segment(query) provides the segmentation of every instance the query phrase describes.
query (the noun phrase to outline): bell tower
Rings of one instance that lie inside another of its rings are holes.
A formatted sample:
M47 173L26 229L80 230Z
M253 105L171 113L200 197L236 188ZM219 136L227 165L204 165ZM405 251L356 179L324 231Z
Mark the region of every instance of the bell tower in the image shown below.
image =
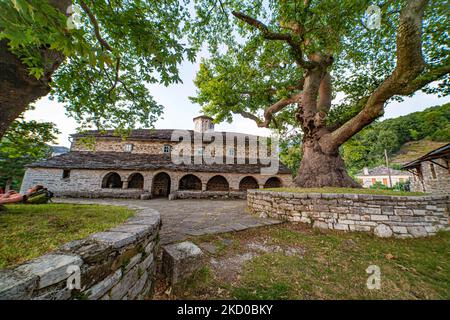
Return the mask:
M210 132L214 131L214 127L213 118L206 116L203 115L196 117L193 119L194 125L194 131L203 133L206 132Z

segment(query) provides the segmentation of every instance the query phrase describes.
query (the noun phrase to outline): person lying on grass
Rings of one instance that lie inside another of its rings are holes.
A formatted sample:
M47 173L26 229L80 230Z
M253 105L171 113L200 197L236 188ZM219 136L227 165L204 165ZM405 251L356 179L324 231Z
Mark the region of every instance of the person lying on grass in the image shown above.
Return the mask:
M20 194L13 190L9 191L4 194L0 194L0 205L3 204L16 203L25 202L28 196L40 190L44 189L45 188L41 185L37 185L28 189L25 195Z

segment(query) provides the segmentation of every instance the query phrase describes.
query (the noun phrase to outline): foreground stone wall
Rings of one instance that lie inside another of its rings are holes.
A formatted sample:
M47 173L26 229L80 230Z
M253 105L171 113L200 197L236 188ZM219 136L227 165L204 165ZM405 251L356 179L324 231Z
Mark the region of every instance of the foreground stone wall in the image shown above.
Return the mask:
M393 236L403 238L433 235L439 230L449 230L449 213L450 201L448 196L391 196L352 194L332 194L275 192L259 190L249 190L247 194L247 203L250 210L259 216L275 218L287 221L297 221L307 223L317 228L331 229L349 231L358 231L371 232L381 237L389 237Z
M152 295L156 269L156 259L159 246L159 233L161 222L159 213L152 209L147 208L141 210L124 224L104 232L96 233L83 240L70 242L64 245L56 251L45 255L21 265L11 270L0 270L0 300L20 299L49 300L87 299L92 300L119 300L142 299ZM68 282L76 284L76 281L67 281L76 278L77 268L80 276L80 290L68 288Z

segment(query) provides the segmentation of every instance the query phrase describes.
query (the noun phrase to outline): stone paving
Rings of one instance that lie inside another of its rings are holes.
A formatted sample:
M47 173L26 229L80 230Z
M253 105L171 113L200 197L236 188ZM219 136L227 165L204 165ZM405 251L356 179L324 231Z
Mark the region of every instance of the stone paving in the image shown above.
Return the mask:
M183 199L170 201L166 199L138 200L126 199L75 199L71 198L63 199L61 198L53 201L57 202L78 203L112 204L113 205L125 205L132 208L147 207L154 208L160 212L163 224L161 231L161 243L166 244L184 240L191 236L197 236L209 234L223 233L233 231L239 231L251 228L282 223L279 220L260 218L251 215L246 212L246 200L227 200Z

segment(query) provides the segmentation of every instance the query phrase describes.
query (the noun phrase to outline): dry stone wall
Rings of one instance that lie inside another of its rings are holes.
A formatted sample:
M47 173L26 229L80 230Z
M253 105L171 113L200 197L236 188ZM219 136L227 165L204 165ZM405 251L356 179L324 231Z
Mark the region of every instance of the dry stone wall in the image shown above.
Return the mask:
M156 259L159 248L159 232L161 225L161 220L158 212L149 208L138 210L136 215L121 225L105 232L100 232L92 235L86 239L67 243L56 251L45 255L21 265L13 269L0 271L0 300L22 299L45 300L65 300L78 299L101 300L126 300L143 299L152 295L156 269ZM79 275L80 285L77 290L76 282L77 272ZM72 284L75 288L68 286L68 282Z
M262 217L267 217L290 221L303 222L311 225L316 228L330 229L348 231L357 231L370 232L382 237L397 237L402 238L434 235L439 230L450 230L449 223L449 211L450 203L449 196L395 196L352 194L288 193L259 190L248 190L247 195L248 208L254 213Z

